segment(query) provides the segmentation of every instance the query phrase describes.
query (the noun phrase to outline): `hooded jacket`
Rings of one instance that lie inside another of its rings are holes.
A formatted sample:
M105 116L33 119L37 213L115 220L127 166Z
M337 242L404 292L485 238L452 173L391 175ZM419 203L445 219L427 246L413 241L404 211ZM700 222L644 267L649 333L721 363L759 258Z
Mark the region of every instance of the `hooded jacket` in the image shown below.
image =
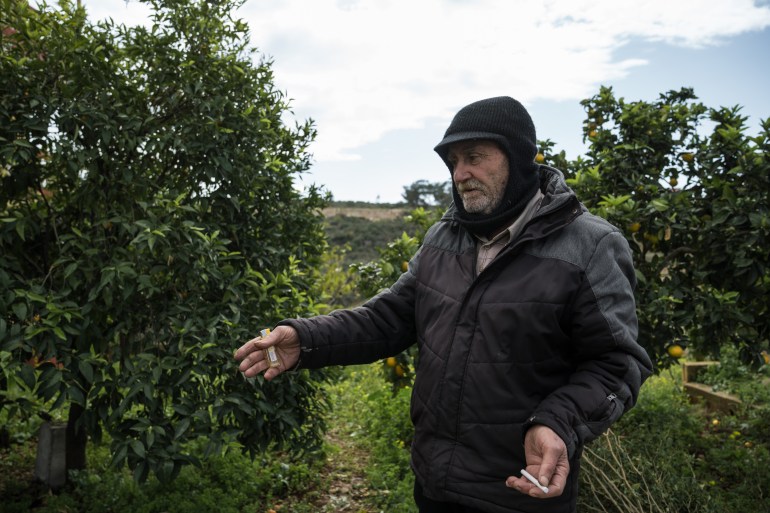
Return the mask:
M575 511L579 460L583 444L598 436L635 403L641 384L651 372L650 358L637 343L637 323L633 290L636 280L627 239L608 222L589 213L566 184L559 170L540 166L541 188L545 195L538 211L520 234L480 274L476 274L476 239L454 221L453 207L428 232L421 247L398 282L357 309L336 311L326 316L282 321L299 331L302 368L369 362L396 354L415 343L420 347L411 406L415 435L411 449L413 470L427 498L458 503L492 513L533 512L568 513ZM564 440L569 452L570 472L564 494L552 499L534 499L504 486L505 479L526 467L522 442L527 428L535 424L546 424Z

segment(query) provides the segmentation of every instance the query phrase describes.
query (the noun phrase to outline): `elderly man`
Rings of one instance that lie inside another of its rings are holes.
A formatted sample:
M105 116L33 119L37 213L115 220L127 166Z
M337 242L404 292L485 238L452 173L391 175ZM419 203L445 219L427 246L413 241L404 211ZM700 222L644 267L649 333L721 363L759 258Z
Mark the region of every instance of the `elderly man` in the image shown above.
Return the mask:
M636 342L637 324L633 291L635 276L627 240L615 227L586 211L557 169L536 164L536 132L529 114L519 102L506 96L473 102L458 112L435 150L452 172L454 204L428 232L421 247L397 282L362 306L308 319L284 319L268 337L247 342L235 354L246 377L262 372L268 380L289 369L369 362L396 354L417 342L419 354L411 407L415 433L411 450L416 502L420 512L572 512L576 509L578 465L583 445L599 435L635 403L640 386L651 371L650 358ZM280 364L271 368L262 351L269 346L277 349Z

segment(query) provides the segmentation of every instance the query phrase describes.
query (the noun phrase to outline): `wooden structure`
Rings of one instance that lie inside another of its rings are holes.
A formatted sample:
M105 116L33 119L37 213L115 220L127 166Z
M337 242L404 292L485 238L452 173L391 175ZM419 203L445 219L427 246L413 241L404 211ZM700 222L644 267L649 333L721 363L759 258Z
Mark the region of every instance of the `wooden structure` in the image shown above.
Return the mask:
M682 364L683 378L683 387L685 392L692 401L699 401L703 403L707 409L712 411L729 412L734 411L742 404L740 399L735 395L724 392L714 391L711 386L696 382L695 380L698 373L701 369L720 363L715 361L702 361L700 362L685 362Z

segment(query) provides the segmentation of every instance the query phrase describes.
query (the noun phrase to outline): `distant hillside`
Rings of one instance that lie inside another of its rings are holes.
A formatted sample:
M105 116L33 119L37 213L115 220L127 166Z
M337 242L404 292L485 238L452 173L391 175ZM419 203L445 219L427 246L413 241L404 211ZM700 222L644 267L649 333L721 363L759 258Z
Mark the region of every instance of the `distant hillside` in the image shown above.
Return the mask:
M322 210L326 218L337 216L342 216L362 218L372 221L377 221L401 218L408 213L408 209L404 206L395 208L389 207L361 206L357 207L341 206L330 206Z
M334 204L322 210L326 220L324 224L327 238L329 245L349 248L344 261L348 264L373 261L379 257L377 249L384 247L398 237L405 231L409 233L414 229L403 219L409 212L405 205L400 205L394 208L372 204L359 204L355 206L342 206L338 204Z

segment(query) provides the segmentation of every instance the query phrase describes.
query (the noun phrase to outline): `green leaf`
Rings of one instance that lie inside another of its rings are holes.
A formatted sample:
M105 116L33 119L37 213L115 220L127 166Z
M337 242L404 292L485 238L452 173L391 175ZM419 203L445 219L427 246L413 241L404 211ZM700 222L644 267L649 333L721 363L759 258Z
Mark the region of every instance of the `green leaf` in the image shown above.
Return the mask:
M71 401L82 406L86 407L86 399L84 394L82 390L76 385L71 385L67 390L67 394Z
M77 262L73 262L68 265L65 269L63 275L64 279L68 279L74 272L76 269L77 271L78 266Z
M138 456L143 459L145 457L146 451L145 453L145 448L141 441L139 440L132 440L131 443L131 447L133 452Z
M27 364L23 364L19 369L18 374L28 389L33 390L36 384L36 377L35 372L32 366Z
M91 365L88 361L81 359L78 363L78 369L80 373L84 378L88 384L93 383L94 374L93 369Z
M175 427L174 439L179 439L188 429L190 425L190 418L183 418Z
M45 297L41 295L31 291L27 291L26 294L27 298L34 302L45 303L47 301Z
M654 198L650 203L653 207L653 208L659 212L663 212L667 210L668 210L669 206L668 202L664 199L660 198Z
M128 444L122 442L117 449L113 454L111 460L111 467L117 468L121 466L126 458L127 454Z
M26 303L16 303L12 305L12 310L16 316L20 320L25 320L27 316L28 311Z
M141 484L145 482L148 476L149 470L148 466L146 462L142 461L137 466L134 470L133 476L136 483Z

